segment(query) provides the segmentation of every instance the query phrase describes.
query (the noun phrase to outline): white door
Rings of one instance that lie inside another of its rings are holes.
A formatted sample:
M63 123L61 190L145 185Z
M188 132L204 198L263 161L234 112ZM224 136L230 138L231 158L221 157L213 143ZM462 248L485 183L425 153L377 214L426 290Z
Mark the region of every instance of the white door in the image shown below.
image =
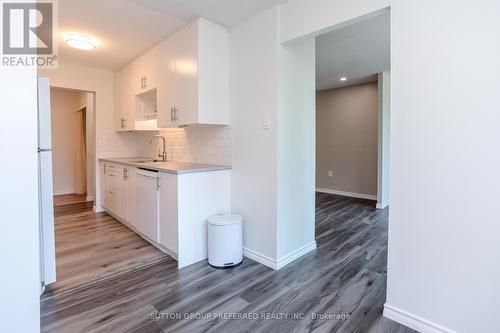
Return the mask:
M137 169L136 176L136 225L139 232L149 239L157 243L158 241L158 186L159 188L158 179L158 173L141 169Z

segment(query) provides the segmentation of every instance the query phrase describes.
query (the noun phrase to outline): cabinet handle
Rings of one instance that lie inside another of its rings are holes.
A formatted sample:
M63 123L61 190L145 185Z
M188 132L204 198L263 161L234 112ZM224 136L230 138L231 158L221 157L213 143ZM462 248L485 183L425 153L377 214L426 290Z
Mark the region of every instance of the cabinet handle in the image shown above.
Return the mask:
M122 129L125 128L125 119L123 118L121 118L121 127Z
M147 88L147 77L144 77L144 88Z
M178 109L174 106L175 107L171 107L171 122L176 122L178 121L177 114Z
M124 180L127 180L128 178L128 169L126 168L124 168L123 177Z
M157 177L157 190L159 190L161 188L160 179L161 178Z

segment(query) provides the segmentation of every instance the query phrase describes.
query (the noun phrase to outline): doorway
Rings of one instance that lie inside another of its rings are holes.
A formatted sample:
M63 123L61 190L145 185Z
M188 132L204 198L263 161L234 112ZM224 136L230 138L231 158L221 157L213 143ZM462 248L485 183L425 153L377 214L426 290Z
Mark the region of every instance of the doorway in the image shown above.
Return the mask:
M378 209L383 209L389 205L388 176L389 163L390 71L390 28L389 11L382 11L377 14L316 36L316 191L353 198L372 200Z
M52 130L53 166L54 206L78 203L93 203L95 197L94 172L93 162L95 158L94 131L94 96L92 92L51 87L51 110Z

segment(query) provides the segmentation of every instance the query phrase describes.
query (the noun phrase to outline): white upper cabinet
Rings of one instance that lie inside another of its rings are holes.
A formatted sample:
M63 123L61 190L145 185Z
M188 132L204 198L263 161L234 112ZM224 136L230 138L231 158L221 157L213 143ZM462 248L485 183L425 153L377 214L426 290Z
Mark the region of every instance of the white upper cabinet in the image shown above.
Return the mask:
M204 19L198 19L167 38L125 67L115 73L115 103L116 131L157 130L158 127L171 127L195 124L229 125L229 35L228 30Z
M131 131L135 129L134 100L134 96L132 88L132 67L128 66L115 73L114 82L114 96L115 118L115 127L116 131Z
M229 125L229 35L226 29L203 19L199 19L186 26L159 45L160 49L161 64L158 79L158 127L164 127L195 124Z
M157 88L157 76L158 68L157 64L158 58L158 50L156 47L151 49L142 55L138 58L131 64L133 68L133 87L134 95L138 95L151 90Z
M158 63L157 48L153 48L126 66L115 73L115 84L114 95L115 107L116 131L138 131L157 130L157 104L156 100Z

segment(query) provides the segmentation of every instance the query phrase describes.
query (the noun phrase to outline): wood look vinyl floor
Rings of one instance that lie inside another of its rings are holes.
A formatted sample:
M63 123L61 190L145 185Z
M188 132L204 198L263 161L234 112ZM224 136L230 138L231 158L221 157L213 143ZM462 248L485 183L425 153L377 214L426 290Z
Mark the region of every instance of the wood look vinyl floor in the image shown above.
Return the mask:
M106 213L93 213L93 202L80 201L76 196L72 196L68 204L60 203L54 207L55 223L56 258L56 282L47 287L43 297L49 297L60 294L68 290L73 290L95 282L164 260L167 256L121 223Z
M136 268L125 273L102 279L94 284L64 292L56 291L42 298L41 307L42 332L252 332L391 332L410 333L414 331L382 317L382 311L385 300L387 243L387 210L375 210L374 202L324 194L317 194L316 223L316 237L318 249L277 271L245 258L241 266L234 269L217 270L201 262L177 271L175 261L166 255L154 264ZM91 213L75 213L67 218L77 224L84 214L85 218L91 218ZM108 222L119 229L106 214L94 214L94 219Z
M55 195L54 198L54 205L55 207L59 206L86 202L86 195L80 194L66 194L64 195Z

